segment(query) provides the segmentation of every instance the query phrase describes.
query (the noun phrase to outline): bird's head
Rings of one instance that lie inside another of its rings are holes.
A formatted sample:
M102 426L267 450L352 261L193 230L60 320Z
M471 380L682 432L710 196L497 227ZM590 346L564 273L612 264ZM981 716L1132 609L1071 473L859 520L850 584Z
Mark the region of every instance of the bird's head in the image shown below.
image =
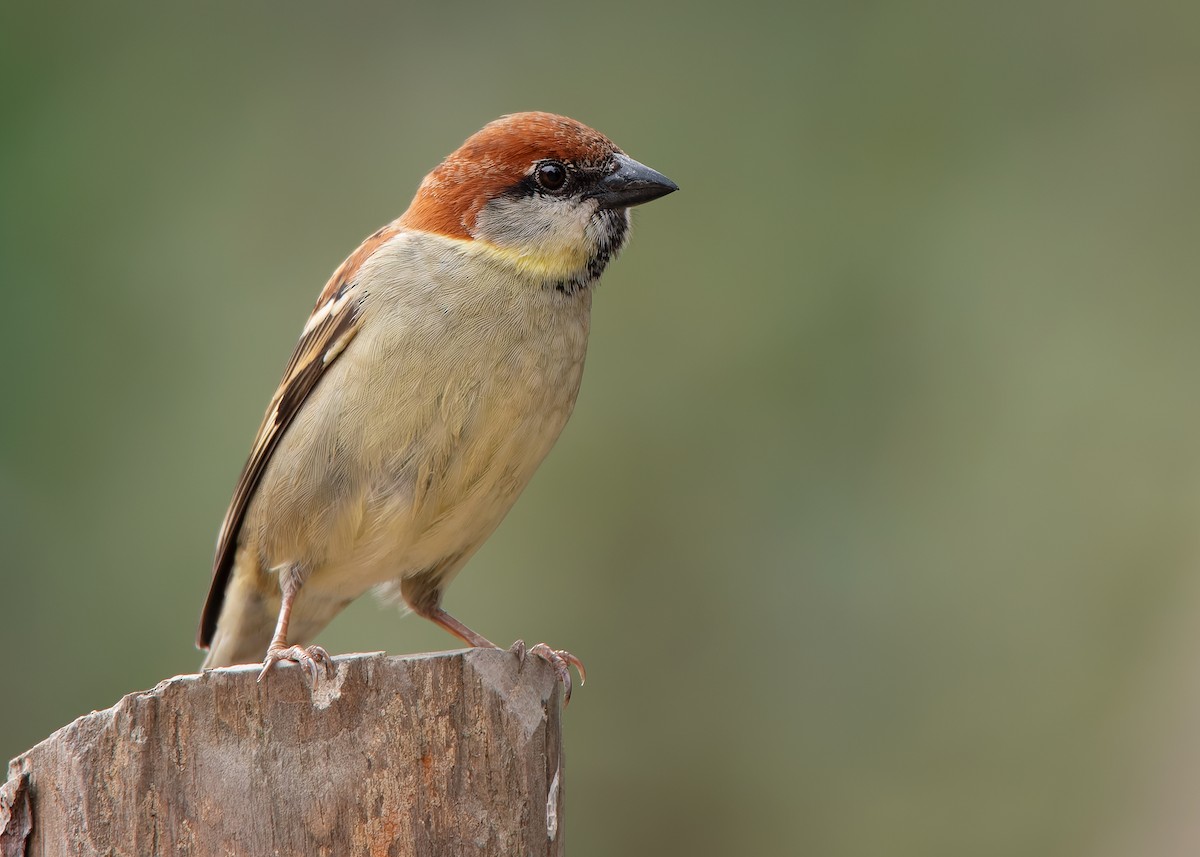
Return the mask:
M515 264L524 271L569 293L591 284L626 241L629 225L629 207L664 196L678 188L670 179L628 157L604 135L570 118L547 113L527 112L505 116L485 126L448 157L424 179L410 207L399 221L401 226L479 244L481 248Z

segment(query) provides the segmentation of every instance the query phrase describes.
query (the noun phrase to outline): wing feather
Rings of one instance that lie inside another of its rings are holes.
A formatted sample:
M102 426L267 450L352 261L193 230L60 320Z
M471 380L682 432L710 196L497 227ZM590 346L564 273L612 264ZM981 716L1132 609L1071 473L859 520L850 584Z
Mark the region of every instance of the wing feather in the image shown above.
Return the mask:
M197 641L200 648L208 648L214 635L240 540L240 531L247 510L267 466L282 437L319 382L359 329L360 310L365 291L358 278L363 263L399 231L394 223L372 235L336 270L324 288L284 372L283 378L272 399L254 440L250 454L242 470L219 533L211 586L202 615Z

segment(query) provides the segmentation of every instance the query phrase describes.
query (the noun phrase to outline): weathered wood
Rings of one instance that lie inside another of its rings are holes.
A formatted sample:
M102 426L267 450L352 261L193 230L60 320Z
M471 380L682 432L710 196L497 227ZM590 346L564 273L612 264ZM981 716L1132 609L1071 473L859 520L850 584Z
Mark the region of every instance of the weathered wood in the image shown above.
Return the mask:
M562 855L561 693L552 670L540 658L528 657L522 666L508 651L474 650L394 659L381 654L337 657L337 674L312 693L300 670L290 665L256 683L257 668L240 667L172 678L148 692L127 695L113 708L81 717L9 764L9 780L0 791L0 843L4 856L95 855L198 857L220 855Z

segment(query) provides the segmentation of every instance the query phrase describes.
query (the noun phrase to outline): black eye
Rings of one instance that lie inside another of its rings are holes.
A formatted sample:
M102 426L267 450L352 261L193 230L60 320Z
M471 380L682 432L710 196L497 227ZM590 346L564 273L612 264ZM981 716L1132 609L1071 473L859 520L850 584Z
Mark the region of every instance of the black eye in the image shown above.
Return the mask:
M562 163L555 161L548 161L538 164L535 168L534 175L539 186L548 191L555 192L561 190L566 183L568 175L566 167Z

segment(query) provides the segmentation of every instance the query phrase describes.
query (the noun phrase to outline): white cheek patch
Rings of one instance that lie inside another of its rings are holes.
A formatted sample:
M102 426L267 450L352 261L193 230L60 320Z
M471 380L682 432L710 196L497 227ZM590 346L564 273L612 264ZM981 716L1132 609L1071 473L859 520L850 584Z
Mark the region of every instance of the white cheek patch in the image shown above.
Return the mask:
M583 201L576 199L559 199L534 196L521 198L502 197L489 201L478 214L475 229L475 237L503 247L540 253L571 250L576 252L585 248L588 242L587 227L597 205L594 201Z

